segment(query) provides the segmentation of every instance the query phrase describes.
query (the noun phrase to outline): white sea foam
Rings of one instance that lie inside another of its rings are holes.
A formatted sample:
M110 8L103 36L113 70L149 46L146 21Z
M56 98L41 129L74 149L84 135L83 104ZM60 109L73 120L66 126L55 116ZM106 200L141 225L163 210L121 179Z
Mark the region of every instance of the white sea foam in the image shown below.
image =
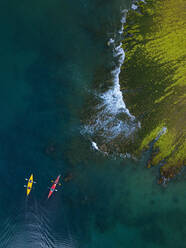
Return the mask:
M99 148L97 144L95 143L97 142L92 141L91 143L93 148L96 150L99 150Z
M134 10L135 10L139 7L137 5L133 4L132 4L131 8Z
M112 38L110 38L109 42L112 43L114 43L116 41Z
M123 25L126 21L126 15L128 11L126 10L122 10L121 15L122 13L121 22L121 27L119 31L118 32L119 34L123 34L124 26Z
M120 88L119 76L121 71L121 67L125 59L125 55L124 51L122 47L122 43L118 44L117 43L114 38L111 37L108 42L109 46L112 44L113 58L118 61L115 67L111 72L113 84L107 91L101 94L97 93L96 95L100 98L101 102L96 108L98 113L94 115L90 123L90 124L84 126L84 128L81 133L83 134L87 134L91 136L103 137L103 142L110 141L120 135L124 137L129 137L136 129L141 127L140 122L137 122L135 118L130 112L125 103L123 99L123 95ZM126 15L127 11L123 9L122 14L121 23L121 27L117 34L121 35L123 32L123 25L126 21ZM99 149L97 144L94 142L92 142L92 145L95 149Z
M112 38L111 37L107 43L108 45L109 46L115 42L116 41Z
M105 104L105 110L108 114L109 111L111 114L116 114L120 112L124 112L125 113L133 120L136 118L132 115L131 115L124 102L122 93L120 89L119 79L119 75L121 70L121 67L124 61L125 55L123 48L122 50L122 45L120 42L120 45L115 48L114 51L113 55L114 57L118 57L119 66L114 69L111 73L113 78L113 83L114 83L113 87L104 93L100 95L100 98L103 99L103 103Z

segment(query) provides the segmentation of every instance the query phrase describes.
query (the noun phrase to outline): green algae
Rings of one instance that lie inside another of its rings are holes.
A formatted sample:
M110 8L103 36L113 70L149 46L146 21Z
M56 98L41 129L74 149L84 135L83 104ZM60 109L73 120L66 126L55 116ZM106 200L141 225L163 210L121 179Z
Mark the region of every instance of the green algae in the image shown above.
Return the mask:
M175 1L173 0L147 0L146 3L139 1L137 10L129 10L127 17L127 21L124 27L124 33L123 48L126 54L126 58L123 65L120 77L121 89L124 89L124 98L130 111L141 121L141 129L138 133L138 137L136 140L135 149L139 151L146 149L151 142L156 139L160 131L163 127L167 127L167 132L160 136L153 145L153 150L158 152L153 153L151 160L151 165L163 163L161 170L168 170L175 167L181 168L185 163L186 157L186 127L185 123L186 117L186 97L185 93L186 87L186 71L185 69L186 53L184 49L186 46L186 18L184 14L184 0Z
M153 130L152 131L151 133L144 138L141 144L140 149L140 150L144 149L148 149L150 142L156 139L156 138L164 126L164 124L161 124L161 125L157 127Z
M168 130L165 135L162 135L155 144L154 147L159 149L160 151L157 155L153 157L152 162L152 164L156 165L164 159L171 155L171 154L174 150L176 145L175 140L176 132L172 132Z

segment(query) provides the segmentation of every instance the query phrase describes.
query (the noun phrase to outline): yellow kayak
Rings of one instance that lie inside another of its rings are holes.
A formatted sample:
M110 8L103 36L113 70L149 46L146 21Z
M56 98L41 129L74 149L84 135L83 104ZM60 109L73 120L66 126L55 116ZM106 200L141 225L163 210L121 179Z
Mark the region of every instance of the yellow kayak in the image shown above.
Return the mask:
M32 188L33 182L33 175L32 173L28 181L27 188L27 197L30 193Z

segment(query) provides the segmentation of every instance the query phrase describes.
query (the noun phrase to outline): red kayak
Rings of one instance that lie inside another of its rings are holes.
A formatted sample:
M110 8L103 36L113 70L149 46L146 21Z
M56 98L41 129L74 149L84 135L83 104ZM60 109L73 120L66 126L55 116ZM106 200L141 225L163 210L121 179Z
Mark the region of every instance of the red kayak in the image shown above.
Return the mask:
M48 199L49 199L51 195L52 195L54 191L58 191L56 189L56 187L59 182L59 178L60 180L61 175L58 175L58 176L51 187L48 195Z

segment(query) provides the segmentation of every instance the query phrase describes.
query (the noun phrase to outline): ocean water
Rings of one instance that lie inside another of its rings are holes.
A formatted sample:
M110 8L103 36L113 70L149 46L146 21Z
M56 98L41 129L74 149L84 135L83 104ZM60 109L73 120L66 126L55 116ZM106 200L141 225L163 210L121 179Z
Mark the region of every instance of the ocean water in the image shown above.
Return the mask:
M130 158L115 156L110 157L99 151L99 146L92 140L87 132L83 132L84 127L81 120L82 114L86 99L92 88L95 73L100 67L113 78L113 87L99 95L106 101L100 104L108 110L105 118L109 117L108 128L110 121L114 120L117 108L129 116L129 122L120 124L118 119L112 130L120 127L127 135L126 126L128 131L138 128L139 124L128 110L121 98L118 79L118 69L122 59L119 54L115 57L114 49L119 50L123 57L123 53L119 47L118 34L122 36L121 23L124 11L132 6L131 1L123 0L84 0L54 1L42 0L24 1L8 0L0 3L0 29L1 33L0 46L0 185L0 248L33 248L37 247L60 248L72 247L89 248L129 248L134 247L153 248L174 247L181 248L186 246L186 209L185 174L180 175L166 187L158 186L155 179L158 174L158 168L147 170L144 165L149 156L149 152L144 153L140 159L136 160ZM51 180L56 178L58 174L62 174L62 185L50 200L47 200L48 188L51 184ZM33 172L36 183L27 199L24 187L25 180ZM108 41L112 42L115 38L116 46L108 48Z

